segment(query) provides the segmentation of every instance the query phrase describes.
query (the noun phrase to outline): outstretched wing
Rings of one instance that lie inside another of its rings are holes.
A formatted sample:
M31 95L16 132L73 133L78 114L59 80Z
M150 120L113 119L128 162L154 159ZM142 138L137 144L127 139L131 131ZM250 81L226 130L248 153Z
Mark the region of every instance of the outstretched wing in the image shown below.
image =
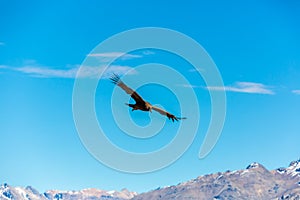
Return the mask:
M131 95L131 96L136 102L136 103L140 104L144 104L145 102L141 96L136 92L121 81L119 75L115 74L112 74L114 75L110 77L110 80L115 84L124 90L127 94Z
M153 106L152 105L152 109L158 112L163 115L167 116L169 120L170 119L174 122L175 119L176 121L186 119L186 117L177 117L170 113L160 108Z

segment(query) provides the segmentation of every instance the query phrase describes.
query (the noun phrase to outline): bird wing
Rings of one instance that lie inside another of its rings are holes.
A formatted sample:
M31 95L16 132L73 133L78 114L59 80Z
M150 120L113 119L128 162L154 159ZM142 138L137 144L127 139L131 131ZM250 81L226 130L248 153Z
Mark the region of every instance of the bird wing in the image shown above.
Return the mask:
M124 90L127 94L131 95L131 96L136 102L137 103L145 103L145 102L141 96L136 92L125 84L125 83L121 81L119 75L115 74L114 73L112 77L110 77L110 79L111 81L118 86Z
M152 109L158 112L162 115L164 115L168 117L168 119L171 119L174 123L174 120L178 121L179 120L186 119L186 117L177 117L174 115L160 108L153 106L152 105Z

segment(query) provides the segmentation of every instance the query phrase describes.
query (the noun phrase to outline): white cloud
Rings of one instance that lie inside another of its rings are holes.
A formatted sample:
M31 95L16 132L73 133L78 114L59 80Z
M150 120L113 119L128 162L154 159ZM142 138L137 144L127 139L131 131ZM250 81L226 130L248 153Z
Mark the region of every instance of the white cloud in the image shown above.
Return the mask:
M154 51L146 50L144 52L143 50L143 55L154 55L156 53Z
M113 52L95 53L89 54L86 56L90 57L94 57L101 61L103 63L105 63L113 61L113 60L118 58L122 60L125 60L137 58L142 58L142 57L155 54L155 52L149 50L145 50L138 54L134 54L119 52Z
M129 74L133 74L138 73L134 70L135 69L128 66L115 65L111 65L106 71L104 66L99 67L83 66L80 69L80 71L77 76L79 78L96 78L99 74L103 73L102 76L102 78L109 78L113 73L118 74L124 74L128 73ZM77 71L76 72L77 74Z
M76 75L78 68L78 67L71 68L67 69L53 69L48 67L42 66L23 66L25 67L14 68L10 68L12 69L29 75L35 77L47 78L51 77L68 78L74 78Z
M45 66L41 66L36 64L28 65L26 65L22 67L12 67L1 65L0 64L0 68L3 68L20 72L26 74L33 77L46 78L95 78L101 73L103 73L101 78L106 78L110 77L112 73L121 74L129 73L130 74L136 73L136 71L132 68L128 66L115 65L111 65L107 70L105 70L105 66L94 67L90 66L84 66L80 67L79 65L69 66L63 69L57 69ZM81 72L77 74L78 70Z
M292 90L292 94L293 93L297 95L300 95L300 90Z
M186 84L178 84L178 86L179 86L187 88L203 88L203 86L196 85Z
M5 65L0 65L0 69L5 69L9 67Z
M124 53L120 52L107 52L105 53L96 53L88 54L87 56L91 57L95 57L103 59L112 59L120 57L120 59L125 59L138 58L142 57L141 55L131 54Z
M226 86L222 87L218 86L210 86L206 88L209 90L222 90L234 92L244 93L263 94L275 94L269 87L261 83L247 82L236 82L236 83L230 86Z
M5 65L0 65L0 69L6 69L8 67ZM1 74L4 72L0 71L0 75Z

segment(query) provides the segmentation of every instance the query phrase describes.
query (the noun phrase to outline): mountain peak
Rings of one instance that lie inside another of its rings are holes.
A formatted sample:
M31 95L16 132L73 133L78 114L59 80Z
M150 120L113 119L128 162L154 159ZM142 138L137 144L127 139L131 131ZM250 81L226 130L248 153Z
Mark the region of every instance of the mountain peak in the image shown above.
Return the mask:
M295 161L292 161L289 166L290 167L285 168L283 167L278 168L276 171L277 173L285 175L283 174L291 175L289 176L293 177L297 176L300 177L300 159L299 159Z
M296 176L300 176L300 158L299 160L291 162L289 166L286 170L286 173L291 175L292 177Z
M246 167L246 170L256 169L257 170L267 171L267 170L264 166L257 162L254 162L252 163Z
M8 187L10 186L6 183L3 184L1 184L0 188L3 189L7 188Z
M290 167L295 167L299 166L300 168L300 159L299 159L295 161L292 161L289 166Z
M254 162L252 163L245 168L247 169L252 169L260 167L260 164L256 162Z

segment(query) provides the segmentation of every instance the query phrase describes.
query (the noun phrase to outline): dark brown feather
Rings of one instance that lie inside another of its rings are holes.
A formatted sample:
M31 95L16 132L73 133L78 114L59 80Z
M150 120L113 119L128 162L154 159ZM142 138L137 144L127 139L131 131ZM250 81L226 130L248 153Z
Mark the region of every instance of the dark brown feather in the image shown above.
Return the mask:
M174 122L175 119L176 121L186 119L185 117L177 117L174 115L160 108L153 106L152 105L152 109L158 112L163 115L167 116L169 120L170 119Z
M151 109L152 109L158 112L162 115L166 116L167 118L172 120L174 123L174 120L179 121L177 120L187 119L184 117L177 117L174 115L160 108L153 106L148 102L147 102L136 92L121 81L119 76L117 74L113 74L113 76L109 78L112 82L121 88L128 94L136 101L136 104L125 104L133 108L132 110L136 110L151 111Z
M135 100L137 104L145 104L145 102L141 96L136 92L130 88L120 80L120 78L117 74L113 74L113 75L110 79L112 82L120 87Z

